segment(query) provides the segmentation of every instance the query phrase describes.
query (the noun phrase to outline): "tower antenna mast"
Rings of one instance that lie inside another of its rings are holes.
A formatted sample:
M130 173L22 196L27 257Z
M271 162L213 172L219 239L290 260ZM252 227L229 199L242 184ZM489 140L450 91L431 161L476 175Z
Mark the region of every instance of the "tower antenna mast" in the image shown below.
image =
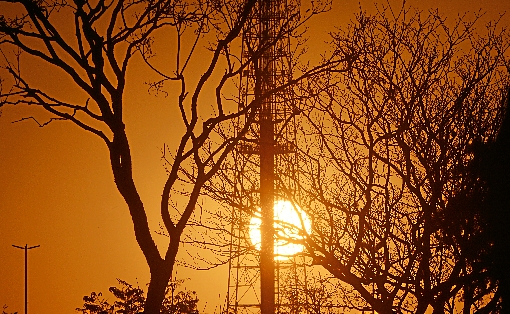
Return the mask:
M279 279L290 274L295 265L295 259L280 262L278 248L275 244L275 202L289 195L294 195L297 190L295 176L296 156L295 133L296 100L291 89L287 86L292 78L293 68L291 48L291 38L294 19L299 19L299 0L258 0L244 28L241 50L241 62L247 66L240 75L239 90L239 103L241 107L253 102L257 104L257 117L253 124L246 136L247 140L242 142L236 150L233 186L233 195L240 195L239 203L253 209L258 201L260 205L260 249L256 254L247 239L246 227L253 213L232 208L232 219L227 300L227 314L269 314L282 313L282 308L294 310L299 305L281 294L283 286ZM245 178L258 172L259 178L252 180Z
M260 187L261 221L260 278L261 288L261 314L275 314L275 276L274 253L274 169L275 148L273 117L273 105L272 96L266 96L274 87L274 65L273 46L264 51L256 67L256 76L259 82L256 82L255 98L260 97L261 101L259 112L260 136L259 146L260 150ZM260 27L261 32L260 37L261 43L265 45L273 40L272 32L275 31L272 24L274 0L264 0L260 2Z

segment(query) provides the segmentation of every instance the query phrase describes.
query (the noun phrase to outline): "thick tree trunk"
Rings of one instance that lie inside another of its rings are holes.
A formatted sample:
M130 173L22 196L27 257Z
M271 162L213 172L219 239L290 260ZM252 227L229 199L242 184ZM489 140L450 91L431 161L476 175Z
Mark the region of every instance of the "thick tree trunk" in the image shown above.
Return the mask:
M165 292L173 270L173 264L163 260L157 266L151 268L151 277L148 289L145 307L144 308L144 314L159 314L161 310L161 306L165 297Z
M128 206L131 215L137 242L143 253L149 266L151 277L149 285L145 307L145 314L159 314L162 302L165 296L165 291L172 273L175 257L177 250L171 254L167 254L166 260L162 258L151 235L143 203L138 193L132 177L132 165L128 141L126 135L122 129L115 133L113 142L109 144L110 155L110 159L116 185Z
M134 183L132 169L132 163L129 145L124 129L119 129L114 132L114 141L108 145L110 153L110 159L115 182L118 189L128 206L134 228L136 239L143 253L150 268L152 268L151 264L155 264L162 260L157 247L151 235L146 214L143 203Z
M151 277L148 289L147 297L144 310L144 314L159 314L161 310L161 306L165 297L166 288L171 278L180 242L180 232L176 230L174 234L170 233L170 241L164 261L163 259L159 262L150 266Z

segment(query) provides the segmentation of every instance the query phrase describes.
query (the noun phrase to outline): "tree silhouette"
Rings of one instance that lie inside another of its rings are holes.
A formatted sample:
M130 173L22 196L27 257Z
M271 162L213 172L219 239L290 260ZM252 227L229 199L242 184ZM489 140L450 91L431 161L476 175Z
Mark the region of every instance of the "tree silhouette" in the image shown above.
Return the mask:
M449 218L453 220L448 226L451 234L458 233L458 225L465 225L465 222L476 219L476 228L463 238L460 244L462 251L466 252L469 259L466 261L477 275L472 281L465 285L469 287L463 297L472 303L483 292L490 288L495 289L495 296L482 312L503 313L503 309L507 307L509 293L508 288L509 276L505 266L507 263L506 258L509 252L509 246L505 240L510 235L507 226L509 222L507 211L510 205L510 201L507 192L510 187L509 175L510 171L507 160L510 156L508 146L510 138L509 127L510 117L508 109L510 104L510 88L507 88L505 109L503 121L495 139L484 143L479 142L474 145L473 150L474 157L469 166L469 176L462 192L454 197L449 206L452 213ZM464 218L465 214L471 216L470 220Z
M142 312L146 300L144 292L140 287L135 287L123 280L117 279L119 287L111 286L109 290L117 300L112 304L102 297L102 292L97 293L93 292L88 296L83 296L84 304L82 308L75 309L84 314L112 314L116 313L123 314L136 314ZM165 298L161 307L160 313L167 314L199 314L197 307L198 299L195 291L183 290L175 290L183 283L182 279L178 281L171 281L167 287L165 293Z
M157 0L129 1L124 0L100 1L77 0L69 1L2 0L1 5L11 9L0 14L0 48L3 55L0 106L32 105L52 115L44 121L34 115L23 119L34 119L41 127L56 120L69 121L100 138L106 145L116 186L126 203L132 219L136 240L143 253L150 270L150 279L144 311L148 314L159 313L168 281L171 276L184 231L198 203L203 185L213 176L253 122L260 102L267 94L253 102L239 106L238 100L228 98L228 87L235 84L236 79L253 59L242 65L236 56L242 28L249 20L257 0L218 1ZM172 82L170 94L175 105L175 119L183 129L176 147L165 149L163 158L168 161L168 175L161 194L160 209L163 228L169 237L168 246L160 253L152 237L143 201L133 179L132 156L124 114L127 73L135 56L141 56L149 70L159 78L149 84L152 91L165 92L165 83ZM30 56L28 66L48 65L52 72L64 75L79 92L82 100L75 102L66 101L66 90L55 95L41 86L40 82L32 81L19 67L24 55ZM155 56L154 43L163 29L168 29L178 38L173 48L176 56L170 70L165 71L157 67L153 61ZM319 5L302 16L297 11L274 33L280 36L294 33L303 22L324 9ZM207 62L198 74L196 68L190 70L189 62L199 50ZM250 49L254 57L271 48L274 42L269 41ZM320 67L296 75L286 84L290 85L318 71ZM215 91L216 98L203 105L205 89ZM231 119L241 119L247 123L236 129L232 128ZM176 206L174 200L178 195L186 200ZM192 43L190 50L184 50L182 42ZM63 25L63 21L70 21L69 25ZM204 52L203 46L207 46L208 52Z
M497 185L505 178L496 176L486 180L487 186L473 183L474 144L491 142L495 139L503 119L505 91L508 81L504 57L510 43L506 33L497 31L497 24L489 24L483 37L475 32L475 22L462 18L452 25L434 11L427 14L404 8L395 14L389 8L371 16L361 11L347 29L333 34L333 46L339 57L351 57L348 69L339 73L329 72L303 85L303 92L316 94L303 109L302 136L300 178L301 196L292 198L314 218L314 229L307 239L308 251L316 264L321 265L340 281L354 288L359 295L358 310L374 310L380 313L424 313L429 307L436 313L453 313L462 306L464 313L493 311L499 307L502 281L494 280L485 262L492 243L484 240L496 222L483 224L483 214L497 220L504 207L490 213L483 213L498 206L486 204L499 199L489 193L505 195L502 191L507 185ZM467 194L483 195L486 188L489 192L486 201L460 197ZM506 155L499 152L492 154L499 159ZM495 160L482 163L504 165ZM504 170L490 172L503 176Z
M200 1L126 1L100 2L78 1L51 1L45 2L26 0L10 1L23 9L21 14L1 15L0 23L1 48L5 55L4 69L10 74L13 81L12 88L2 94L2 105L30 104L40 107L53 115L43 126L55 120L67 120L102 139L108 148L110 161L116 186L128 206L134 228L136 239L145 257L151 273L151 277L145 309L145 313L158 313L164 296L165 288L172 272L182 233L198 199L200 187L215 171L235 143L236 139L221 143L206 156L200 155L200 151L213 129L233 116L249 113L252 108L232 114L224 113L219 101L216 114L209 116L203 126L199 123L198 96L219 60L239 33L255 1L231 3L232 23L225 29L218 29L218 39L208 66L194 90L190 102L186 97L188 91L185 83L186 66L177 65L173 76L165 76L164 79L182 82L182 87L178 92L178 106L185 129L173 159L172 169L162 190L161 214L165 227L172 236L166 250L161 255L150 233L145 208L133 180L131 151L126 131L123 111L127 68L134 55L141 55L147 62L152 53L153 32L163 27L173 27L180 37L187 28L197 40L203 37L204 31L222 15L225 8L215 8ZM86 96L82 104L75 104L60 100L64 95L51 96L44 90L37 88L37 84L26 80L18 64L21 51L31 56L38 62L47 64L65 73ZM198 183L189 191L188 201L175 221L170 217L169 200L172 189L179 180L179 169L188 162L195 163L198 170L196 174ZM74 38L64 36L65 32L57 26L62 16L73 19L75 31ZM239 69L227 68L224 80L236 74ZM14 58L9 58L5 51L14 46ZM183 58L181 50L177 47L178 60Z
M480 165L481 165L480 176L482 180L486 185L485 205L481 208L481 214L486 223L483 233L487 235L489 241L485 242L492 244L490 254L484 262L489 270L489 278L497 282L498 288L497 292L501 299L499 310L501 314L504 308L507 308L510 301L510 274L506 269L507 261L507 257L510 253L510 245L505 239L510 238L510 232L508 226L510 222L509 216L507 213L510 206L510 197L508 192L510 188L510 166L508 162L510 155L510 86L507 90L505 110L505 114L502 125L494 142L489 144L482 155ZM484 280L479 284L482 285L488 280ZM494 304L492 308L497 308L498 304Z

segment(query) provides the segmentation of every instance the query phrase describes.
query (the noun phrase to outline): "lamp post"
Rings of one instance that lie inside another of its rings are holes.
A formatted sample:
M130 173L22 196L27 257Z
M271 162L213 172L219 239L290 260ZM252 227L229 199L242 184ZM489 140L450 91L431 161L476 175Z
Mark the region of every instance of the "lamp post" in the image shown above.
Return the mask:
M28 305L27 299L28 287L27 282L28 282L27 278L28 272L27 273L28 266L27 262L28 256L28 251L29 249L33 249L38 247L41 245L39 245L28 247L27 243L24 247L13 245L12 246L16 248L23 249L25 252L25 314L27 314L27 303Z

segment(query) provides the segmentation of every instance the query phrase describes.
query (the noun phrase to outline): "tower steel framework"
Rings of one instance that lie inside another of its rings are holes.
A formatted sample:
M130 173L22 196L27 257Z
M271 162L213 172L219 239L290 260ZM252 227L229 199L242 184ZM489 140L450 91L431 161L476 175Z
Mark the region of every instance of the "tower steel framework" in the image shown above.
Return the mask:
M244 208L260 207L261 228L261 245L260 252L254 250L247 234L252 211L233 209L230 251L228 290L226 309L227 313L259 313L263 314L286 313L298 313L306 301L306 293L301 293L306 287L306 269L304 257L296 256L280 259L278 249L275 245L274 204L276 200L285 199L293 202L298 194L296 183L296 133L295 116L297 112L295 100L290 88L281 88L287 85L292 77L291 35L289 29L289 21L299 16L299 3L291 0L260 0L257 4L243 31L243 43L241 57L243 62L249 61L249 66L243 72L239 82L240 106L255 101L258 105L258 117L246 142L239 146L235 153L236 169L234 190L247 199L243 200ZM257 170L249 167L259 165L258 180L250 177L250 173L257 177Z

